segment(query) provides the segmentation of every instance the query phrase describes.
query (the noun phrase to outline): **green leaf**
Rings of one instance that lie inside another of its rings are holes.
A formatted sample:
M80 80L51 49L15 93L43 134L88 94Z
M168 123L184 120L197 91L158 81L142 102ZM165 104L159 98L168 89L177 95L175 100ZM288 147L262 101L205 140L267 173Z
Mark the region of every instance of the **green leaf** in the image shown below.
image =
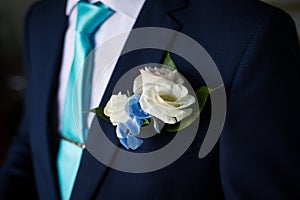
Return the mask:
M177 132L184 129L185 128L192 124L199 116L204 108L207 101L207 99L210 94L211 93L216 90L223 86L224 85L221 85L213 89L207 88L209 87L204 86L200 88L196 91L196 96L198 101L199 107L200 108L195 111L195 109L192 114L187 118L183 120L179 123L172 125L166 125L165 131L170 132Z
M201 113L206 103L208 97L210 93L210 89L208 87L204 86L205 87L202 87L196 91L196 94L199 106L199 114Z
M87 111L88 112L90 112L94 113L99 116L103 119L107 121L110 121L109 117L104 114L104 107L97 107L99 108L95 108Z
M151 121L150 117L148 120L147 118L142 126L143 127L149 125Z
M172 70L176 70L177 68L172 58L171 57L170 52L167 52L166 55L165 59L164 57L163 65L167 66L168 68Z
M128 97L132 96L129 90L127 90L127 97Z

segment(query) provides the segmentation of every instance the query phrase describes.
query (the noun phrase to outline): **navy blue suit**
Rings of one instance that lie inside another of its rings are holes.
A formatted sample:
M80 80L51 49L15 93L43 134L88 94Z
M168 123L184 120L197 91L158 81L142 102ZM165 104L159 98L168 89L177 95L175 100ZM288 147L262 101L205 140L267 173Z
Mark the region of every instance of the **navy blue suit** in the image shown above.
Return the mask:
M217 145L207 157L200 160L197 156L205 134L209 120L209 105L205 108L198 133L192 145L179 159L165 168L151 173L134 174L117 171L109 168L99 162L85 149L72 195L72 199L102 199L106 200L125 199L227 199L231 200L250 199L300 199L300 151L299 144L300 138L299 129L300 97L300 61L298 41L294 23L288 15L280 10L255 0L147 0L134 27L164 27L179 31L193 38L203 46L215 61L224 80L228 101L228 110L224 129ZM58 133L57 101L58 79L60 68L64 36L67 26L67 18L65 14L65 2L61 0L46 0L36 3L27 15L25 30L25 58L27 73L27 88L25 104L25 113L19 135L12 146L6 162L1 171L0 182L0 199L18 199L22 198L59 199L59 191L56 167L56 161L59 138ZM107 102L115 81L130 67L145 63L158 63L164 53L149 49L130 53L119 60L117 66L102 102ZM193 67L175 54L174 59L180 71L191 83L196 88L203 84L203 80L192 73ZM161 134L146 141L141 151L169 140L168 135ZM114 128L108 124L107 135L114 135Z

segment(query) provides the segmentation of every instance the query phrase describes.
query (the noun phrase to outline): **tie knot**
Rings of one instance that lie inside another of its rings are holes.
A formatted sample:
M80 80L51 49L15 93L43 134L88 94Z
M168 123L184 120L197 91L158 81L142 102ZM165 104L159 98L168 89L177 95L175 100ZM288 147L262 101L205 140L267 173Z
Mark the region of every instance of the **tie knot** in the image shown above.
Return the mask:
M114 11L108 7L106 5L99 2L95 4L92 4L84 1L80 1L78 4L78 13L76 31L81 33L92 34L93 34L100 25L114 13Z

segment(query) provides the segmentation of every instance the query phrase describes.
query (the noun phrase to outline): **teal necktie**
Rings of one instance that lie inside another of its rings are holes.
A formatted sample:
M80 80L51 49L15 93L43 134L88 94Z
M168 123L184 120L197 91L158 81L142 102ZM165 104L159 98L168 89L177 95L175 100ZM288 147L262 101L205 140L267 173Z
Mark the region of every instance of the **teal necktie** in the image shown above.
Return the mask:
M114 11L103 4L99 3L93 4L83 1L78 2L78 13L76 29L75 48L74 57L70 73L67 87L62 120L62 128L61 133L62 138L60 143L57 161L58 173L61 195L63 200L70 198L77 172L79 167L83 149L85 148L84 144L84 140L87 136L88 132L87 121L87 114L83 111L88 109L91 90L91 86L92 62L84 62L88 55L94 47L94 32L100 27L102 23L112 15Z

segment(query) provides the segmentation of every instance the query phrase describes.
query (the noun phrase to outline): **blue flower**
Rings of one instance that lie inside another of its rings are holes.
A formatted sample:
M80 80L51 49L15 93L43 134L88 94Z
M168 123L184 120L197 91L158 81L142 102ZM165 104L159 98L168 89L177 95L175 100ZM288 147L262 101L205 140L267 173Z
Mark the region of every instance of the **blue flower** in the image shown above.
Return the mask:
M144 111L143 110L139 102L140 98L140 95L136 94L135 94L129 98L126 107L126 111L129 116L131 119L135 119L140 126L144 124L145 120L151 117L151 115L150 115Z
M147 119L152 117L152 116L145 112L143 110L140 105L139 101L140 99L140 95L136 94L135 94L129 98L125 108L125 110L127 114L130 118L130 120L128 120L124 123L119 123L117 126L116 130L117 138L118 136L120 142L126 149L130 149L135 150L142 145L143 141L143 140L138 138L137 135L139 135L141 126L144 124Z
M144 141L136 137L140 132L140 126L136 120L135 119L131 119L124 123L120 123L117 125L116 132L120 142L126 149L130 149L135 150L142 145L143 142Z

